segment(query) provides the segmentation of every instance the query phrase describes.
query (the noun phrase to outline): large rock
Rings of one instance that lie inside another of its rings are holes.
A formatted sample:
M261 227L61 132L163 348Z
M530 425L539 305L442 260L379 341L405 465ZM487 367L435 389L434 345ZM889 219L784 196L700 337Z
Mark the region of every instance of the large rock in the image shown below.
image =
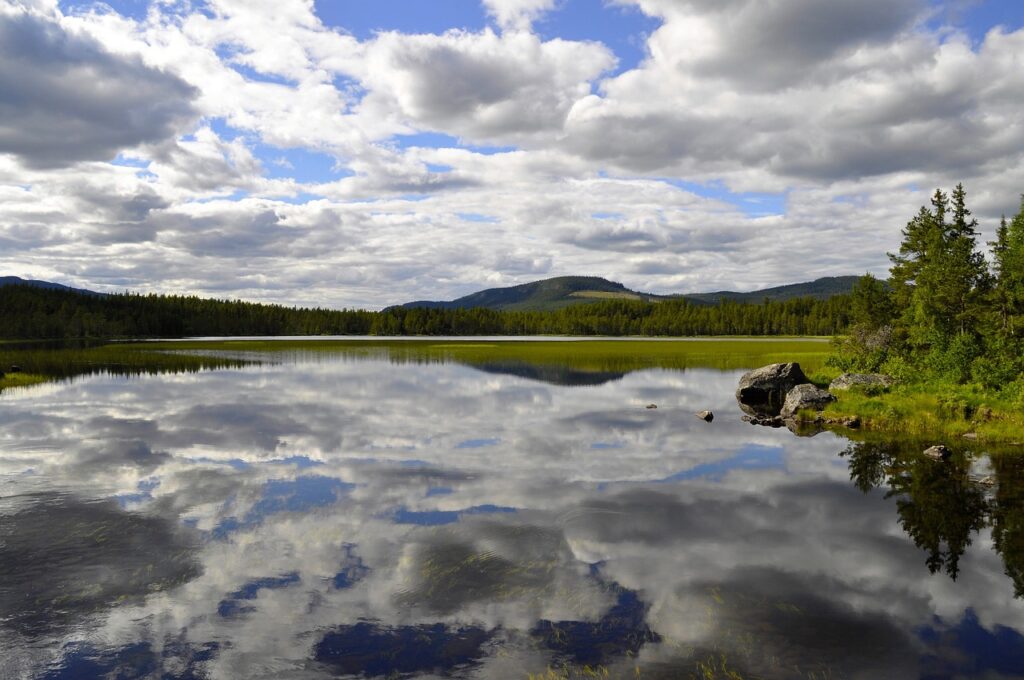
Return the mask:
M756 415L777 415L788 393L796 386L808 382L798 363L784 363L765 366L743 374L736 392L736 397L744 411Z
M848 390L852 388L869 389L886 389L892 386L894 382L891 377L883 374L868 374L846 373L833 380L828 389L837 391Z
M781 410L781 415L785 418L792 418L802 409L812 409L816 411L821 411L830 403L836 400L835 396L811 384L802 384L795 387L787 393L785 401Z

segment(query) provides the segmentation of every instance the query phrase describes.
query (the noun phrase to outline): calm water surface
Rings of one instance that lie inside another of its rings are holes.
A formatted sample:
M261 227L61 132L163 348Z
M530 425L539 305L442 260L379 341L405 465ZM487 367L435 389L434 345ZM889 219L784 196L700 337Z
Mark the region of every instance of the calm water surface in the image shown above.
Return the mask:
M738 678L1024 678L1024 523L1024 457L962 450L946 465L923 459L920 444L849 440L828 432L811 437L745 424L732 395L741 371L587 371L512 363L483 366L402 363L322 354L238 369L136 378L97 376L0 395L0 678L321 678L345 676L505 678L547 677ZM717 415L709 425L692 414L707 407Z

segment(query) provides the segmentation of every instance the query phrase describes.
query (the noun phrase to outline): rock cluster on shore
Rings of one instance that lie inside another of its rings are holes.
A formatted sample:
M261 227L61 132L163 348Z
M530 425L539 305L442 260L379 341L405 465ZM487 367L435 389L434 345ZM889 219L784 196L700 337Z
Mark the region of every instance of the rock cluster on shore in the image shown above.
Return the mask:
M743 419L754 424L779 427L788 421L797 420L801 411L812 410L818 412L817 421L856 427L860 426L860 420L856 418L831 420L824 419L821 413L828 404L837 400L829 390L841 391L853 388L886 389L892 385L892 379L888 376L877 374L845 374L833 381L827 391L810 383L798 363L778 363L759 368L742 375L735 396L746 415Z

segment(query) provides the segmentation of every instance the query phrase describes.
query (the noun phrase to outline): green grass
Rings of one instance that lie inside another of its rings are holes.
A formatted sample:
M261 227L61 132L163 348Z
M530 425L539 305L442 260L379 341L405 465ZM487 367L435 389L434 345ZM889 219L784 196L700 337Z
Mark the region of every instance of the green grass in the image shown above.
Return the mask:
M1024 441L1024 414L1019 405L982 390L976 386L919 384L898 387L880 394L870 394L855 390L837 393L838 400L823 411L826 418L839 419L858 417L864 430L951 440L961 439L965 434L974 434L980 442L1000 443Z
M625 372L653 368L685 369L694 368L741 369L782 361L798 361L808 370L821 370L829 349L828 344L814 339L730 339L708 338L676 341L637 340L521 341L409 340L257 340L160 342L124 346L131 349L142 348L153 351L224 353L239 357L246 353L273 358L274 354L338 353L350 356L383 358L399 363L433 363L456 362L470 364L510 361L544 365L558 365L580 370Z

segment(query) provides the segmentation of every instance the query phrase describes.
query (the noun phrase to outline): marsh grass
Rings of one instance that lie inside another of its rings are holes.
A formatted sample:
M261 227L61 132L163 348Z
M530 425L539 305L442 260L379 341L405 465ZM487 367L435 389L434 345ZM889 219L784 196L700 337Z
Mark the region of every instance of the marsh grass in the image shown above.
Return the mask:
M1024 440L1024 413L1018 404L985 391L976 385L916 384L897 387L887 392L875 394L852 390L838 394L838 401L828 406L823 414L827 417L840 419L858 417L864 430L955 440L971 433L979 442L1002 443Z
M610 371L625 372L654 368L678 369L705 368L732 370L785 361L798 361L808 370L822 370L829 351L828 343L817 339L731 339L708 338L672 341L632 340L525 341L507 340L498 341L378 340L246 340L161 342L126 346L179 353L227 354L235 358L251 354L268 358L307 354L339 354L354 357L385 359L397 363L442 363L455 362L473 365L512 361L538 365L555 365L586 371Z
M59 348L31 348L0 346L0 367L19 366L19 372L8 372L0 381L0 390L16 387L25 387L51 381L66 380L88 375L105 374L133 376L166 373L197 372L202 370L245 366L250 362L240 359L159 352L146 349L139 345L110 344L93 347Z

